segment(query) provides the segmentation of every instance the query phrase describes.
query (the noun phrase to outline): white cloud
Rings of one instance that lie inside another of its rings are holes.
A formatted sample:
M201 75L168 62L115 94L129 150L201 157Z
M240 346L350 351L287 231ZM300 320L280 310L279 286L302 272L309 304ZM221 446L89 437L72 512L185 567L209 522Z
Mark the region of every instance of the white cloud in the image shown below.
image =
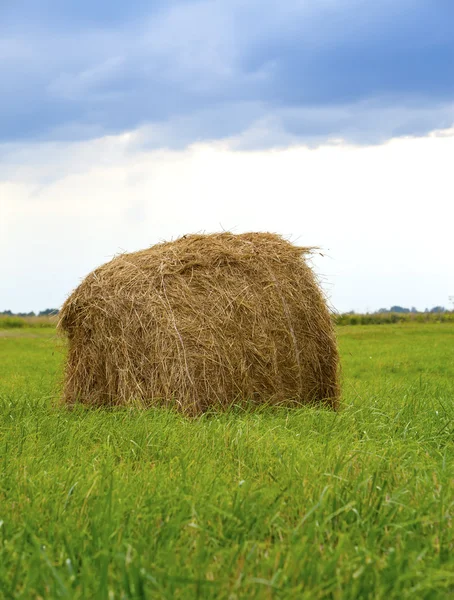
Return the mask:
M4 166L0 173L0 254L5 258L0 265L0 310L36 310L58 305L86 273L121 250L131 251L190 232L229 229L238 232L249 230L277 231L302 245L320 245L329 257L315 259L317 271L325 275L327 289L338 310L377 308L394 304L425 306L447 303L447 296L454 293L454 277L451 226L454 215L454 187L451 164L454 153L454 130L419 138L402 138L371 147L355 147L339 143L312 149L305 147L251 152L232 150L231 143L199 144L180 152L143 150L141 131L85 142L3 147Z

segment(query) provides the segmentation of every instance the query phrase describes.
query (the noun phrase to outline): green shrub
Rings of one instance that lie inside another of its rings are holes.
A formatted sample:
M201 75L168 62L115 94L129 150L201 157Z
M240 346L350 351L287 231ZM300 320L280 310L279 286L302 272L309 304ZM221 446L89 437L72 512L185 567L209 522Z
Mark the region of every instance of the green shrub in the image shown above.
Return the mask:
M25 326L26 324L24 319L17 317L0 317L0 329L21 328Z
M36 317L38 316L29 317L1 316L0 317L0 329L22 328L26 327L39 328L48 328L55 327L57 319L55 316L49 317Z
M340 326L347 325L367 325L374 324L378 325L383 324L406 323L443 323L454 322L454 311L447 311L442 313L433 312L415 313L388 312L364 314L346 313L333 314L333 318L335 323Z

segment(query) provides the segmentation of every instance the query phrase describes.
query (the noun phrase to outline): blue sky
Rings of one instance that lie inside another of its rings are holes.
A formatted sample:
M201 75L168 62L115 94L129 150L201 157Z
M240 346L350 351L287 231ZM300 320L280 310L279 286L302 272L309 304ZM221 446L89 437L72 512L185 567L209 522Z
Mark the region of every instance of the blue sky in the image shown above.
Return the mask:
M452 223L454 219L454 181L451 174L454 145L454 0L194 0L126 1L2 0L0 6L0 257L0 310L30 311L58 306L88 272L120 251L132 251L191 232L274 230L299 244L320 246L326 258L317 257L314 264L335 309L365 311L398 304L420 308L446 305L454 294Z
M149 2L33 0L6 0L0 7L0 74L3 89L0 101L0 141L7 142L54 139L87 139L126 131L147 124L159 129L145 140L151 147L182 147L195 141L220 139L241 134L257 123L267 122L267 135L248 139L251 146L268 147L298 141L311 144L338 137L357 143L376 143L400 135L422 135L432 130L451 126L454 119L454 3L450 0L271 0L167 1Z

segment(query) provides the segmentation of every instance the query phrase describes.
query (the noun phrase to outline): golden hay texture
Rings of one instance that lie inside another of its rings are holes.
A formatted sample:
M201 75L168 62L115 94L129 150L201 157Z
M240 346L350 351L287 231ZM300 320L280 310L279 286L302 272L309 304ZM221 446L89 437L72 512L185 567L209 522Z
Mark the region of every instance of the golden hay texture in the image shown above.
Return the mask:
M261 403L288 405L319 402L336 409L339 397L337 345L329 312L312 270L304 261L311 249L296 247L275 234L265 233L232 234L220 233L209 235L191 235L138 252L120 255L91 273L66 301L60 314L59 327L69 339L69 351L65 377L64 401L69 404L80 402L96 406L107 405L171 406L188 415L197 415L211 409L225 409L233 404L246 405Z

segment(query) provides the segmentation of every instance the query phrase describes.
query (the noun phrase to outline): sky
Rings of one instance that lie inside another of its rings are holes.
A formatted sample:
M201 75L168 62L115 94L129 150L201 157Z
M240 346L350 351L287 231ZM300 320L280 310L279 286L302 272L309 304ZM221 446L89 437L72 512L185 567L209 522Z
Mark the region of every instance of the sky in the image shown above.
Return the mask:
M370 311L396 304L421 308L449 304L454 292L452 225L454 218L454 181L451 170L454 153L454 3L450 0L297 0L123 1L6 0L0 4L0 283L0 310L27 311L59 306L87 273L119 252L137 250L187 233L221 231L273 231L296 243L321 247L312 262L333 307L338 310Z

